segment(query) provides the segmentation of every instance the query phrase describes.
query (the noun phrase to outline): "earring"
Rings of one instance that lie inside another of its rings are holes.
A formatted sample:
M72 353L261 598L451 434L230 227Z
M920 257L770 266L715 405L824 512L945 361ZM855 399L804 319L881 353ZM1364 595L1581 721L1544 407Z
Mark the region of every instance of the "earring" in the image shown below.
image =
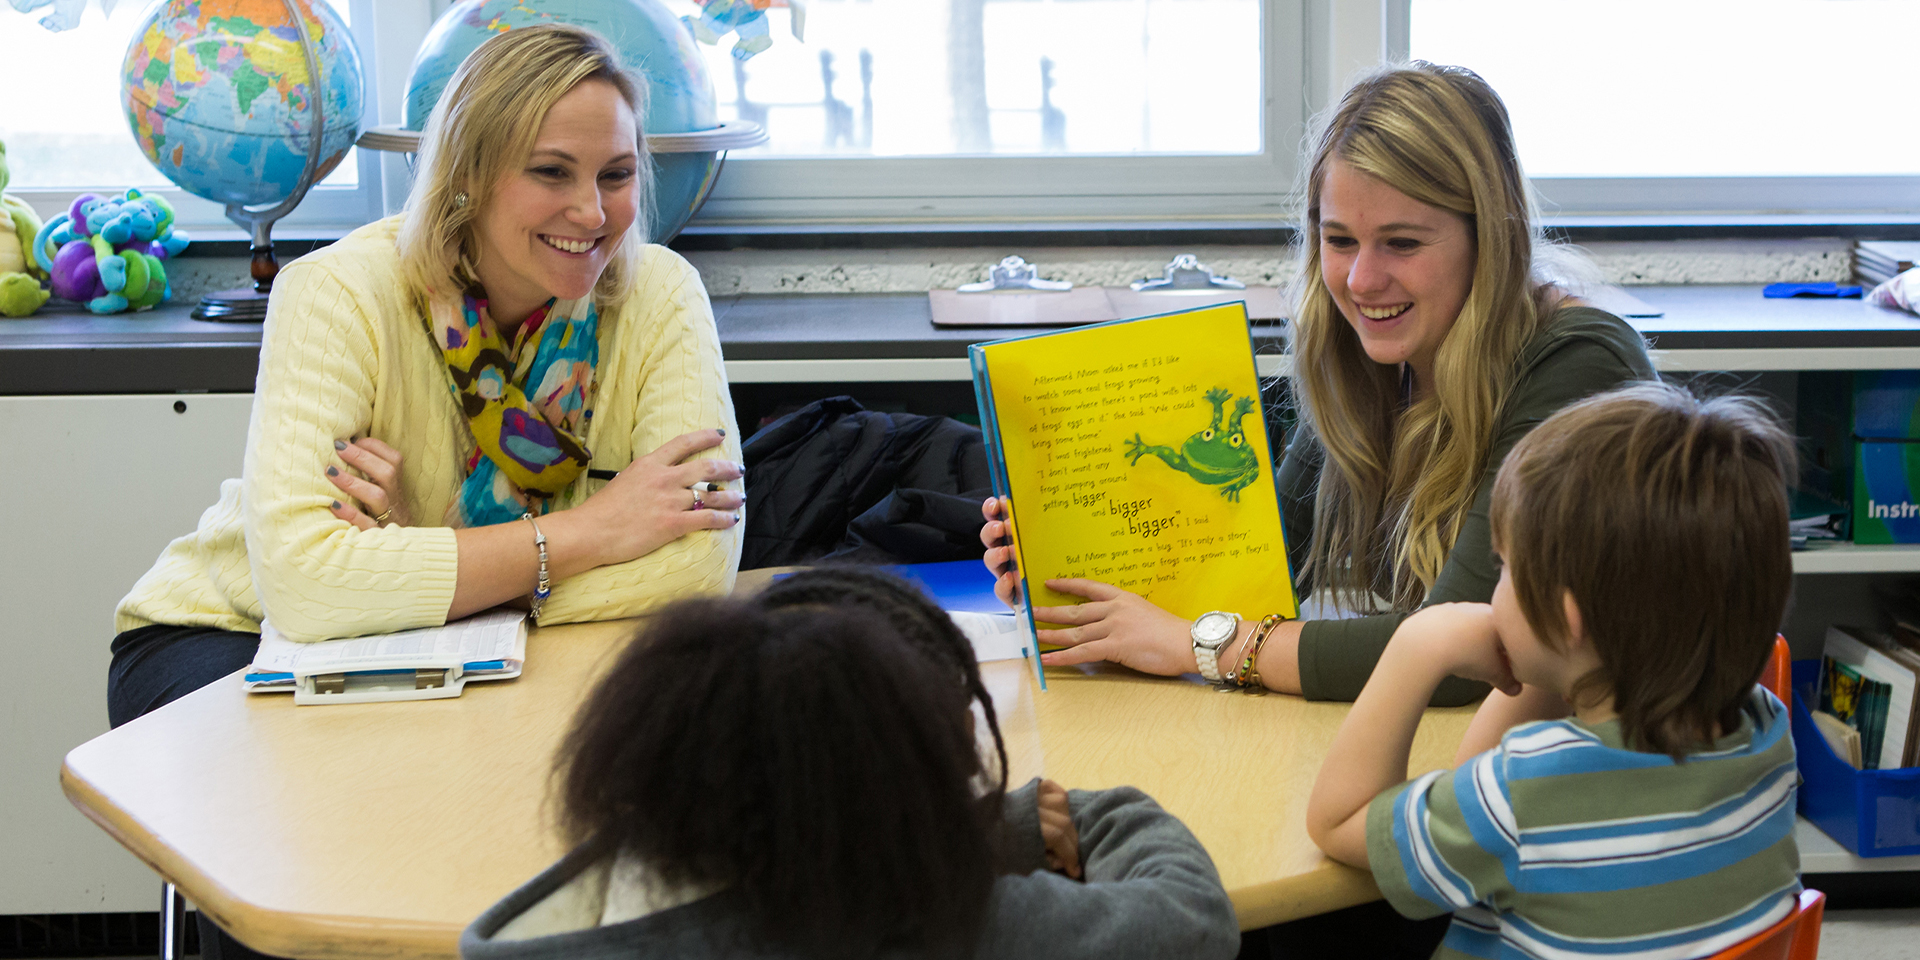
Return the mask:
M454 202L457 207L464 208L468 203L468 195L464 192L459 192L454 197Z

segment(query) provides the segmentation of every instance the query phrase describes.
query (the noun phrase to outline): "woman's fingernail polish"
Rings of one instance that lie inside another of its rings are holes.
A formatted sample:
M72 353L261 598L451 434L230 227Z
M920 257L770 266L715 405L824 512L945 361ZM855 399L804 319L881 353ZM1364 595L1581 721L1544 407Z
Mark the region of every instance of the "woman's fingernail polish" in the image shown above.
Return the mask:
M345 450L348 444L345 442L336 440L334 446L337 452Z
M339 501L335 500L331 504L332 509L337 510L343 509L342 505Z
M339 472L337 468L332 466L328 466L325 473L329 476L337 476Z
M716 433L722 437L726 436L727 432L724 428L716 428Z

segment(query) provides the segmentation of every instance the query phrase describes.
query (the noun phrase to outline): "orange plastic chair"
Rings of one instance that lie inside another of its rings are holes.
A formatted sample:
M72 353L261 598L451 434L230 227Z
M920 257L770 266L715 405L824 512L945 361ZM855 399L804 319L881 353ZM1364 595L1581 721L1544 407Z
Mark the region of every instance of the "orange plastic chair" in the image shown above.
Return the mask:
M1784 703L1791 703L1791 664L1789 647L1783 636L1777 634L1775 644L1758 682L1771 691Z
M1825 894L1816 890L1807 889L1801 892L1794 911L1764 932L1712 956L1709 960L1817 960L1820 929L1824 911Z

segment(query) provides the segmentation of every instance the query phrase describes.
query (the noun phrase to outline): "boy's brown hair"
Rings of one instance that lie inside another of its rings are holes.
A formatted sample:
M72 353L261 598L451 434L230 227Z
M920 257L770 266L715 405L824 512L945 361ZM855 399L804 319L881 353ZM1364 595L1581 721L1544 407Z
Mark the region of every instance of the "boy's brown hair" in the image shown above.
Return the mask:
M1576 685L1575 698L1610 690L1629 746L1679 757L1710 744L1715 724L1725 733L1739 727L1739 710L1758 678L1783 617L1792 579L1786 485L1796 467L1792 439L1760 401L1735 395L1701 400L1678 386L1645 382L1569 405L1517 443L1496 478L1490 521L1493 540L1508 567L1516 600L1530 627L1549 648L1562 649L1568 630L1561 597L1570 592L1602 666Z

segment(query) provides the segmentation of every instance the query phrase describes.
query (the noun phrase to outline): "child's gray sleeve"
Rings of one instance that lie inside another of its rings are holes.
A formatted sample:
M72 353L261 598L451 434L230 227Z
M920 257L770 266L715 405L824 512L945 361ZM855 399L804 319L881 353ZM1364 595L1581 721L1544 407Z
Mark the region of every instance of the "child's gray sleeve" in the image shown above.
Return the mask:
M1036 777L1020 787L1008 791L1004 796L1001 843L1001 866L1008 873L1023 874L1045 869L1045 850L1040 828L1037 804L1037 791L1040 780Z
M1121 787L1103 791L1069 791L1069 803L1079 840L1085 883L1044 871L999 880L976 956L1001 958L1125 958L1138 957L1229 958L1237 955L1240 941L1236 916L1209 856L1185 826L1137 789Z

